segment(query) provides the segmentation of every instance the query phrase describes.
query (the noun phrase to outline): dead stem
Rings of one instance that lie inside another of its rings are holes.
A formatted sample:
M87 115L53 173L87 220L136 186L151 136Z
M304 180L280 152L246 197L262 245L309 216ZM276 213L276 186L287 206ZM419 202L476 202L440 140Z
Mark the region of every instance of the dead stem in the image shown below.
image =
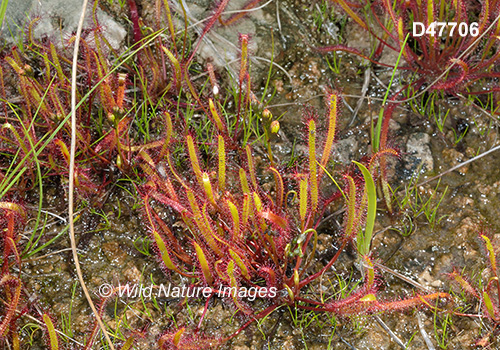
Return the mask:
M473 162L499 149L500 149L500 145L497 145L489 150L482 153L477 156L470 159L451 168L437 175L418 184L417 186L421 186L428 183L440 178L441 177L468 164Z
M79 46L83 24L85 16L88 0L83 0L82 8L77 30L73 55L71 90L71 148L70 153L69 176L68 206L69 226L70 239L74 262L79 281L88 302L95 316L100 328L106 339L109 345L111 350L115 350L113 344L109 336L89 293L84 281L79 262L76 245L73 215L74 217L74 186L75 164L76 134L76 77Z

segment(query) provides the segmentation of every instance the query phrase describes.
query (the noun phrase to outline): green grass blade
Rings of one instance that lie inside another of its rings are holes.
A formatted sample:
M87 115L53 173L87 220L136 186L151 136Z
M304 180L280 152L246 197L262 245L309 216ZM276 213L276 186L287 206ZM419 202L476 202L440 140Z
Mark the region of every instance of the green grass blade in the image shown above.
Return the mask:
M9 2L9 0L2 0L0 3L0 32L3 28L3 26L6 13L7 6Z
M406 45L408 39L410 34L408 33L404 41L400 51L395 65L391 77L387 90L382 103L382 107L378 118L375 133L375 138L374 136L372 142L374 153L379 151L381 132L384 113L386 103L394 78Z
M369 171L365 166L360 163L353 161L358 167L361 171L363 175L365 183L365 187L367 195L368 202L367 203L367 215L364 234L358 235L358 240L357 244L359 253L364 256L368 255L370 251L370 246L375 222L377 205L376 190L374 181Z
M68 113L56 128L50 134L46 134L41 137L35 145L35 148L32 148L17 165L8 176L5 177L0 185L0 198L4 197L5 195L23 174L28 169L23 165L31 155L33 153L35 157L38 157L51 141L55 138L57 134L69 120L71 113ZM98 87L101 83L111 75L128 60L138 53L143 48L148 45L165 30L163 29L154 33L149 37L144 38L140 45L137 49L138 43L125 51L117 60L116 66L105 76L98 81L82 98L77 104L76 109L80 107Z

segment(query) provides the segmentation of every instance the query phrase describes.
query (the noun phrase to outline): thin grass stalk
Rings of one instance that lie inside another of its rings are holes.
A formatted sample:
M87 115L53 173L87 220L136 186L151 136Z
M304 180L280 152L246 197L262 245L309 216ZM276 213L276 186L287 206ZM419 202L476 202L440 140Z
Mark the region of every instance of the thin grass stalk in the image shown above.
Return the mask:
M71 86L71 146L69 170L68 210L69 222L69 228L71 245L75 266L80 283L89 304L95 316L101 330L111 350L115 350L113 343L110 338L95 306L86 287L80 267L77 251L73 217L74 219L74 186L75 164L76 142L76 91L77 61L80 41L88 0L83 0L81 14L77 29L73 55L72 75Z

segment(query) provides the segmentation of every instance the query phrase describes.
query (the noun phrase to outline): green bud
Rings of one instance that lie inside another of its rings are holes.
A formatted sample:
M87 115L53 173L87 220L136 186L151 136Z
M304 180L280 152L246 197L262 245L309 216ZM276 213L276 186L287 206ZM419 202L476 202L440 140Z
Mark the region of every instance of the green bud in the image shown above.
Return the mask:
M273 121L270 126L271 132L275 134L279 132L280 126L279 122L277 121Z

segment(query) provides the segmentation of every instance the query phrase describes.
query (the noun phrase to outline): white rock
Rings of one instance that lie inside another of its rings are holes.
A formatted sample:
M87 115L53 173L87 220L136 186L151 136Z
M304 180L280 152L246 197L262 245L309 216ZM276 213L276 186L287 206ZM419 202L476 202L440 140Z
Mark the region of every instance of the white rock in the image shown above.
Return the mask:
M19 35L29 22L36 18L38 18L33 30L34 39L39 39L43 37L49 37L57 46L66 45L61 40L68 39L76 30L80 16L82 3L81 0L24 0L22 1L9 1L6 14L6 20L0 33L1 36L8 41L16 41L16 36ZM96 17L99 25L105 37L114 49L119 49L122 42L126 35L126 30L112 18L99 8L96 9ZM97 26L93 21L93 1L90 1L86 12L86 19L84 23L84 29L92 29Z

